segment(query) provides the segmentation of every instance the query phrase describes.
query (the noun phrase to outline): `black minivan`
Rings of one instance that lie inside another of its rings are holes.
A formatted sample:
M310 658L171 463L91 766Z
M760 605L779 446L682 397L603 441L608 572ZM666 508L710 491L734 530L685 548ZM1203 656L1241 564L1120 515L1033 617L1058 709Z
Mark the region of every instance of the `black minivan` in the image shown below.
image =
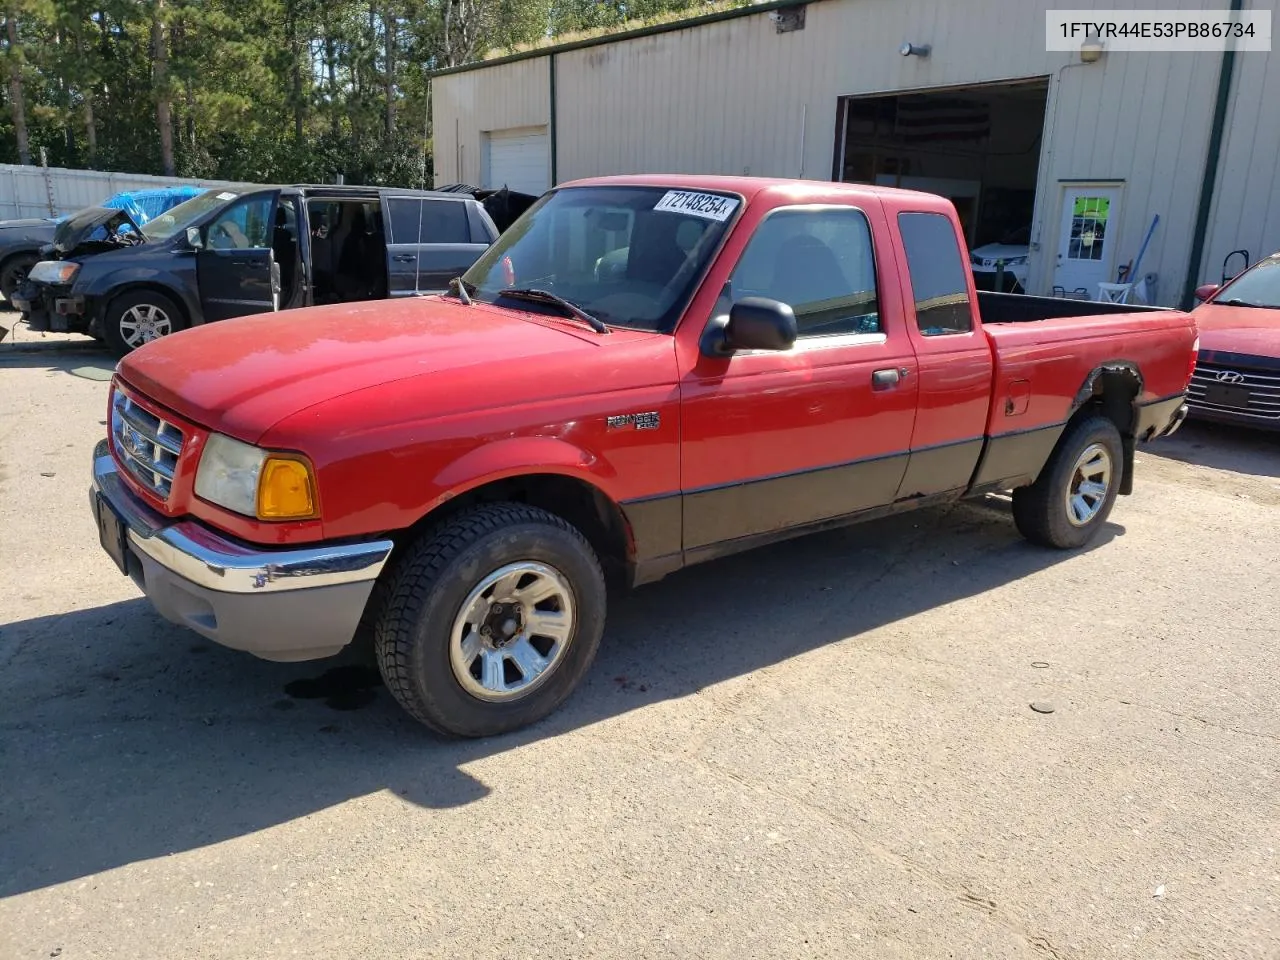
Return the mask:
M410 296L444 291L453 277L460 276L498 236L498 229L478 199L458 194L373 187L303 186L213 188L138 227L125 211L90 207L59 225L53 241L13 298L33 329L88 333L102 339L120 356L156 338L195 324L296 307Z

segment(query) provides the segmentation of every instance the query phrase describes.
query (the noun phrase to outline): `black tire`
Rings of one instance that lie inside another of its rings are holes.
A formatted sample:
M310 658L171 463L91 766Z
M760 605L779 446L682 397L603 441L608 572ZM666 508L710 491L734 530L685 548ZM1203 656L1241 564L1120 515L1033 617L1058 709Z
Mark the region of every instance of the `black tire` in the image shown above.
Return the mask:
M571 694L594 660L603 630L606 608L605 582L599 561L584 536L564 520L542 509L514 503L497 503L466 510L413 542L392 572L375 618L374 645L379 668L389 691L411 715L439 733L467 737L490 736L526 726L550 714ZM455 624L469 595L501 568L518 563L536 563L551 568L572 591L572 627L562 652L528 692L514 699L487 701L467 690L455 672L451 655Z
M137 309L143 316L156 311L165 318L166 325L161 336L184 329L187 325L185 314L173 298L159 292L148 289L139 289L122 294L109 302L102 318L102 339L116 356L123 357L142 343L130 342L130 338L122 329L122 324L136 319L139 315L130 313Z
M11 304L12 298L16 290L26 278L31 268L37 263L39 258L34 255L19 255L7 260L0 270L0 301L7 305Z
M1105 523L1114 504L1122 480L1123 450L1120 434L1112 421L1099 414L1082 418L1068 427L1034 484L1013 490L1013 514L1017 528L1026 539L1040 545L1062 549L1076 549L1088 543ZM1108 463L1105 494L1081 495L1082 471L1093 471L1091 483L1100 483L1100 460L1091 453L1091 465L1080 466L1086 451L1102 450ZM1088 508L1088 517L1083 522L1073 514L1067 491L1075 492Z

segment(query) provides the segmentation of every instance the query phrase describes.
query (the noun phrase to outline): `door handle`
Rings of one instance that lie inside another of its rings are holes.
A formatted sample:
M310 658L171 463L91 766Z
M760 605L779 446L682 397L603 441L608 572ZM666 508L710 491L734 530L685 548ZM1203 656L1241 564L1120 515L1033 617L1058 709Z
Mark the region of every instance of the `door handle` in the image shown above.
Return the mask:
M907 372L905 368L889 368L873 371L872 376L872 385L874 390L884 390L896 387Z
M395 255L391 258L396 262L408 263L413 262L417 259L415 255L400 254L402 255Z

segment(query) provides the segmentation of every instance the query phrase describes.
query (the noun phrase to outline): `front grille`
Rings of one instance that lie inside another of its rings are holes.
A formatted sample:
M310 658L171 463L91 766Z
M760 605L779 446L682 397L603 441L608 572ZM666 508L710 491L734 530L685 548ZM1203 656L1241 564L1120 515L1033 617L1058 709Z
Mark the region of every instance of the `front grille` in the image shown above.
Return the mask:
M1197 363L1188 391L1188 405L1207 411L1267 422L1280 422L1280 371L1264 371L1216 363Z
M136 480L165 501L170 496L178 458L181 452L184 438L181 430L135 402L123 393L118 391L114 395L111 426L117 458Z

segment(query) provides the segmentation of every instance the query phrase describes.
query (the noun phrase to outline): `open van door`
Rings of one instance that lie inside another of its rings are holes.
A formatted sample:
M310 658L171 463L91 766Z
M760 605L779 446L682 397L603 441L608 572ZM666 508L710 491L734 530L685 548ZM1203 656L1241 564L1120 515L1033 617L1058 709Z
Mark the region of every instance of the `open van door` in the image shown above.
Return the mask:
M226 208L203 228L196 256L198 287L205 322L252 314L278 310L279 270L273 261L272 236L277 194L273 191L248 194Z

